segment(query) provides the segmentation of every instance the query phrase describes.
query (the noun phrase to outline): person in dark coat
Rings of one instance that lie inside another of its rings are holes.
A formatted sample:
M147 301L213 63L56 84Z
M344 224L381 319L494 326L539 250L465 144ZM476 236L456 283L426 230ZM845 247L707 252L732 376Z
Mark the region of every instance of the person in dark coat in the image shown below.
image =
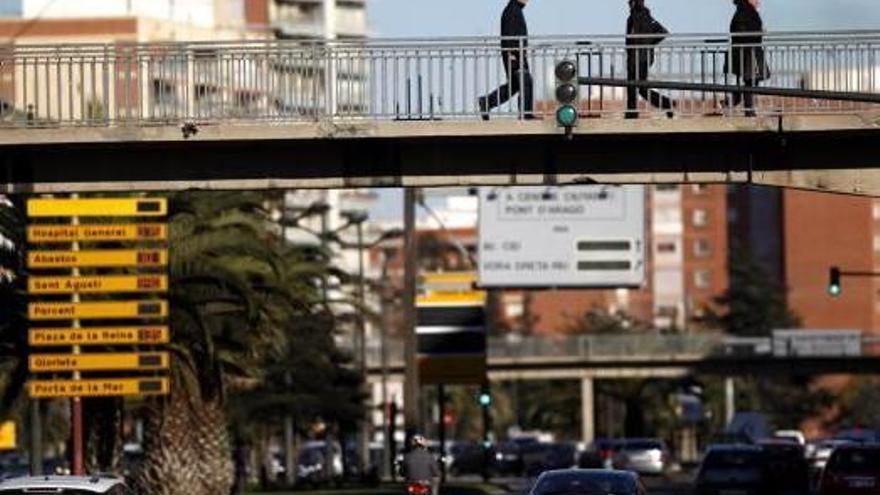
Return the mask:
M736 84L748 87L756 87L763 81L770 77L770 72L766 62L762 33L764 28L762 19L758 11L760 0L734 0L736 8L730 27L732 48L725 66L725 72L736 76ZM725 106L735 107L744 102L746 116L755 116L754 95L750 93L733 92L731 102L725 101L721 103Z
M650 68L653 64L655 55L653 46L660 43L668 32L657 20L653 18L650 11L645 5L644 0L629 0L630 14L627 21L626 37L627 53L627 77L629 81L647 81ZM638 94L647 100L652 106L666 110L668 117L672 116L673 101L655 90L644 87L637 88L627 87L627 107L626 118L638 118L637 106Z
M501 20L501 34L502 62L508 81L496 90L485 96L480 97L478 103L481 114L484 120L488 120L490 110L508 102L515 94L520 94L521 111L526 119L533 119L533 80L530 73L526 50L528 46L528 30L526 21L523 11L529 0L510 0L504 11Z

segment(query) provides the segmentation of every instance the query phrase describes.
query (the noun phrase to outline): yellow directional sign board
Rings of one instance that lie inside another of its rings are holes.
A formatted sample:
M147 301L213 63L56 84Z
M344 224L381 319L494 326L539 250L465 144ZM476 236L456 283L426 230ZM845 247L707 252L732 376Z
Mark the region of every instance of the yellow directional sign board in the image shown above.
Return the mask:
M486 302L486 291L470 291L472 292L450 293L431 293L417 297L417 306L483 306Z
M154 300L156 301L108 301L75 303L57 302L34 302L28 304L29 319L36 320L108 319L165 318L168 314L168 305L166 301Z
M163 275L134 275L130 276L91 276L69 277L43 277L31 276L28 280L28 291L30 295L88 293L131 293L164 292L168 290L168 277Z
M29 334L29 345L37 347L67 347L77 345L83 346L96 345L152 345L167 344L170 340L169 328L165 326L145 326L143 327L112 327L70 328L48 328L30 329Z
M168 369L169 363L169 354L165 352L146 352L144 353L103 353L81 354L32 354L29 358L29 369L33 372L97 371L152 371Z
M85 217L159 217L167 215L167 200L163 198L92 198L88 199L32 199L27 201L27 213L29 217L72 217L76 216Z
M15 450L17 447L17 426L15 422L11 421L7 421L0 424L0 450Z
M28 253L28 267L32 269L67 268L80 267L151 267L166 266L168 262L168 252L164 249L148 249L144 250L103 250L81 251L32 251Z
M32 225L27 228L27 240L31 243L47 243L85 241L161 241L167 239L167 228L165 224L151 223L147 224L106 224L73 226L69 225Z
M168 395L170 386L169 378L138 378L116 379L86 380L33 380L28 383L28 389L31 398L39 399L46 398L95 397L138 396L147 396Z

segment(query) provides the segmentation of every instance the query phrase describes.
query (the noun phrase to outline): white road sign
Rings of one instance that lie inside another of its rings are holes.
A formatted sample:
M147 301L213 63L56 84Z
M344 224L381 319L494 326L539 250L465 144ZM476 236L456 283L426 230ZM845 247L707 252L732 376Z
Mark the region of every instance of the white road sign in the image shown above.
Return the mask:
M484 287L580 287L585 288L640 287L645 281L645 186L592 186L484 188L480 189L480 207L479 284Z

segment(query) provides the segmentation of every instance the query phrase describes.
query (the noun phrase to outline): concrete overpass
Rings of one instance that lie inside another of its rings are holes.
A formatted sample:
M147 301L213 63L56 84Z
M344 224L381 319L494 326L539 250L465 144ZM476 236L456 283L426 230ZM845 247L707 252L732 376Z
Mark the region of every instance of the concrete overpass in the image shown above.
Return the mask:
M582 441L589 442L595 435L595 381L621 379L677 379L697 375L715 375L724 377L774 375L880 374L880 338L853 332L840 333L804 331L793 337L735 338L717 334L665 335L650 334L630 335L588 335L563 338L539 337L490 339L488 346L488 374L491 382L518 380L578 380L581 384ZM391 341L386 352L385 380L395 383L403 383L403 343ZM374 396L379 397L383 376L382 353L378 345L373 345L368 351L368 380L374 388Z
M723 93L693 90L664 90L678 102L673 120L643 107L640 120L623 120L624 89L607 86L582 86L579 105L582 118L568 141L554 121L552 68L561 60L577 60L581 77L621 79L626 55L624 39L612 36L532 38L527 53L532 63L539 121L526 121L516 98L483 123L475 99L505 81L498 39L377 40L345 43L260 42L123 45L19 46L0 52L0 71L9 82L0 89L0 173L7 193L247 188L264 188L681 182L755 183L863 194L880 194L880 160L874 146L880 131L880 32L768 33L764 47L774 75L764 86L781 90L808 90L804 97L759 97L756 118L744 117L741 110L716 111ZM723 67L731 48L727 35L674 35L657 47L651 78L666 83L736 86Z

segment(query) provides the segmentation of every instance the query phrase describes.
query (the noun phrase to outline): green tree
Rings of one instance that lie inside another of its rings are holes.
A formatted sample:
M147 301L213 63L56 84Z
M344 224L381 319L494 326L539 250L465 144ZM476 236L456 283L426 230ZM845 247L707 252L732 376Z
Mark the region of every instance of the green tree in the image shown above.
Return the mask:
M718 308L708 308L704 323L709 327L719 329L730 335L755 337L770 337L774 329L788 329L800 327L800 320L788 307L786 289L774 281L765 270L744 252L736 251L731 254L729 289L715 301ZM831 405L833 399L827 391L815 387L811 376L789 375L750 377L737 380L737 410L764 412L775 426L782 428L796 428L805 420L815 416Z
M799 318L788 309L786 289L773 280L760 265L743 251L734 251L729 262L730 277L728 290L715 301L717 308L708 308L704 321L707 327L721 329L729 335L762 337L770 336L774 329L796 328L800 326Z

